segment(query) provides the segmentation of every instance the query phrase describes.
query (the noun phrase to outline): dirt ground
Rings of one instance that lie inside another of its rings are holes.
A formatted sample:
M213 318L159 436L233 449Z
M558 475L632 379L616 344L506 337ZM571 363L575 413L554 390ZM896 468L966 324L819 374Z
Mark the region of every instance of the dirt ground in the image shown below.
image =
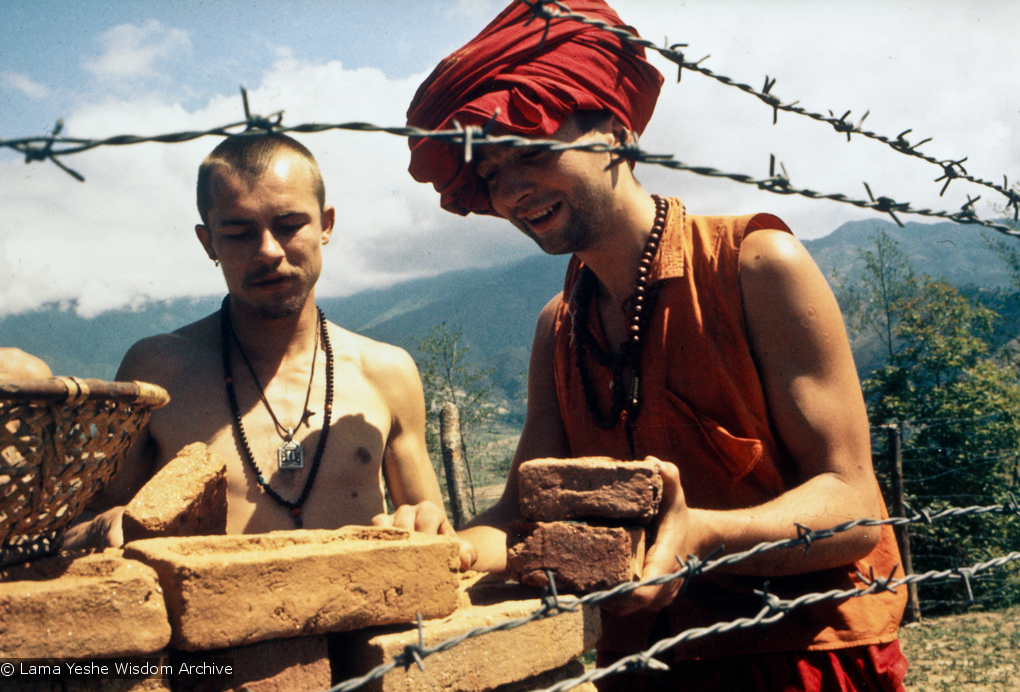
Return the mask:
M910 663L906 684L908 692L1020 692L1020 630L1017 625L1020 614L1020 607L1008 610L924 619L920 625L910 625L900 628L901 645Z

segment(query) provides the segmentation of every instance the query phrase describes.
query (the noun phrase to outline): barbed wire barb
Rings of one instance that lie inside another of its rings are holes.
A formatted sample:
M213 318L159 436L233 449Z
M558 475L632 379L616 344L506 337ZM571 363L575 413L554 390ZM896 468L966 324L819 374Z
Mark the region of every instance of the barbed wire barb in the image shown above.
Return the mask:
M24 153L26 165L35 161L42 161L49 160L62 170L76 179L80 182L85 182L84 176L62 163L53 151L53 145L59 141L59 136L64 126L64 119L57 119L53 129L48 137L44 138L41 146L37 146L30 142L24 144L20 149L16 146L11 147Z
M246 125L244 133L256 130L266 133L271 133L277 130L281 125L284 112L285 111L281 110L268 116L252 115L249 106L248 94L245 87L241 85L241 92L243 103Z
M765 77L765 83L762 92L762 100L772 107L773 111L773 125L777 125L778 112L781 101L776 97L768 92L776 82L775 77L770 81L767 74Z
M888 213L898 226L902 228L904 225L896 215L894 211L909 211L909 204L897 203L891 198L882 196L875 198L867 182L863 182L869 197L877 210Z
M939 194L940 197L943 196L948 187L951 182L962 175L956 169L958 166L965 176L966 171L961 164L969 158L967 157L958 161L948 161L943 163L943 175L933 181L938 182L942 180L946 180Z
M406 644L403 654L405 662L405 671L408 670L412 662L416 664L420 671L425 672L425 667L423 657L423 652L425 651L424 634L424 626L422 613L418 612L416 616L418 639L417 644Z
M682 72L684 65L684 53L676 49L689 47L687 43L683 43L674 44L668 45L667 52L663 53L664 57L677 64L677 84L681 83ZM668 40L664 42L664 46L668 44Z
M972 573L970 569L966 568L961 568L957 566L954 570L954 573L960 577L964 582L968 597L968 603L973 604L975 600L971 584L971 579Z
M804 543L803 552L806 556L816 536L814 531L808 527L800 523L795 523L797 528L798 536Z

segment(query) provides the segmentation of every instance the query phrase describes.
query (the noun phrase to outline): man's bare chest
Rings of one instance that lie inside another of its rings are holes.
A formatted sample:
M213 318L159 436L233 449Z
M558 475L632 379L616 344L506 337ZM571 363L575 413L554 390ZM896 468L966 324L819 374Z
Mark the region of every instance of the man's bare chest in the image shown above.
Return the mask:
M200 440L225 459L228 473L229 524L251 531L253 521L266 530L295 527L287 518L289 511L263 485L288 502L299 504L307 526L337 526L349 523L365 523L382 509L381 466L391 425L391 414L385 401L357 369L342 361L335 364L328 434L323 434L326 417L326 372L313 379L310 393L291 382L287 388L271 381L261 390L253 380L235 376L236 411L231 405L222 376L202 378L206 382L219 380L219 386L176 387L174 399L163 415L152 420L151 431L159 447L159 465L168 462L180 448ZM289 444L300 445L302 460L297 466L279 463L285 457L293 462L293 453L281 454L281 449Z

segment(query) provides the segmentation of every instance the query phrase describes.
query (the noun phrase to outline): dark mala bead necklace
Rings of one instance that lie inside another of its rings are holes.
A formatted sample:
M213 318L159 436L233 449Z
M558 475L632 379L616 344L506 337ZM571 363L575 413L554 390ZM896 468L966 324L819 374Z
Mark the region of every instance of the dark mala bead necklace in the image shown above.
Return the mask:
M239 436L245 460L255 475L258 486L278 504L288 509L298 529L303 528L302 508L308 497L312 488L326 447L331 419L334 366L333 355L324 313L316 306L318 321L319 337L323 344L326 355L326 392L323 424L314 457L303 490L297 500L291 501L284 498L271 487L255 461L243 426L242 419L233 383L231 360L231 343L235 337L229 312L229 295L223 299L220 314L221 339L223 366L227 395Z
M656 206L655 220L640 259L634 292L627 302L631 307L627 337L620 345L620 354L604 350L591 332L588 321L591 304L598 287L597 278L587 266L583 269L574 292L575 309L573 314L572 339L575 346L575 360L589 413L598 427L610 430L621 422L625 423L632 452L634 447L632 427L640 409L640 366L643 338L652 315L658 294L658 287L648 287L648 281L665 227L669 201L654 195ZM590 354L600 366L609 369L612 374L610 411L605 412L600 404L588 363ZM629 386L624 382L628 367L632 373Z

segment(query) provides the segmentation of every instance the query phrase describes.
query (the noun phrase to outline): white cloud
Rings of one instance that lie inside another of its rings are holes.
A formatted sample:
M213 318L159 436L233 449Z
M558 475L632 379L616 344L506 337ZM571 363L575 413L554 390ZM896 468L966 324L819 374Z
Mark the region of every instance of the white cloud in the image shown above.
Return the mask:
M713 54L705 66L759 89L766 74L779 79L772 91L817 112L852 110L855 123L869 108L868 129L892 136L913 127L912 141L934 137L922 150L944 159L968 157L967 171L995 182L1020 174L1019 96L1008 89L1019 46L989 36L988 16L936 0L911 13L906 3L881 4L858 0L852 13L835 3L686 2L662 5L638 0L615 0L620 15L654 42L690 42L689 58ZM73 301L82 315L167 298L213 294L224 290L222 280L195 240L194 179L198 164L218 139L207 137L185 144L148 144L100 148L64 160L88 178L82 185L49 163L0 162L0 315L33 309L44 303ZM326 250L319 295L338 295L447 269L489 264L535 252L530 242L502 221L442 213L434 190L409 178L406 140L393 134L338 131L297 135L316 155L323 170L329 202L338 207L338 229ZM958 209L970 195L983 194L981 205L998 196L958 181L940 198L939 168L897 154L884 145L855 136L851 144L825 124L783 112L773 127L771 110L752 97L699 75L687 73L679 86L671 62L652 56L667 78L656 113L641 143L646 150L674 154L682 162L765 178L771 153L786 165L795 186L865 198L863 180L878 194L932 209ZM404 79L391 79L375 68L348 69L338 61L309 62L281 49L258 83L248 85L251 111L265 115L284 109L284 124L366 122L387 126L402 126L407 104L431 65ZM774 195L746 186L642 164L637 173L648 191L680 195L696 213L747 213L764 210L780 215L804 238L818 237L850 219L876 216L847 205ZM117 98L79 106L66 120L65 135L94 138L127 133L147 135L212 128L244 118L238 94L217 95L190 109L137 87ZM143 27L118 27L104 37L109 75L142 74L157 69L170 48L187 47L184 34L151 22ZM1000 26L1017 26L1020 5L1011 2ZM922 10L939 23L915 27ZM125 62L119 74L113 56Z
M934 138L920 150L943 161L970 156L965 165L969 173L1001 185L1003 173L1016 180L1020 158L1020 97L1004 85L1011 81L1006 66L1020 59L1018 46L996 45L991 22L1010 24L1020 20L1020 4L986 3L981 6L936 0L918 5L861 0L825 3L787 2L772 6L746 0L675 3L669 7L635 0L619 0L612 3L623 19L657 44L686 42L689 61L711 55L702 65L718 73L761 90L766 76L778 79L771 93L820 114L852 112L848 119L856 123L870 109L864 128L892 138L911 127L910 141ZM884 195L922 209L957 211L972 196L983 195L978 211L983 217L994 214L984 202L1004 198L990 190L955 181L941 198L941 168L897 153L884 144L855 135L850 143L827 124L781 111L774 126L771 109L755 98L688 70L676 85L676 66L655 54L651 58L667 78L660 101L641 145L656 153L672 153L682 162L765 179L771 154L786 164L793 185L826 194L841 193L856 199L868 199L863 183L867 181L876 195ZM847 220L876 215L845 204L760 192L751 187L643 165L637 170L649 191L679 194L704 213L745 213L767 211L781 215L802 238L825 235ZM903 221L936 221L916 216L903 216Z
M29 310L49 302L75 301L77 313L87 316L145 301L223 292L222 276L203 253L192 229L198 220L194 199L194 182L199 162L219 140L212 136L180 144L143 144L99 148L65 160L88 179L80 184L48 162L28 165L15 161L0 162L0 207L9 210L0 220L0 315ZM338 228L325 252L319 295L339 295L464 266L481 266L535 252L528 240L492 221L460 218L441 211L433 188L414 182L407 173L407 139L383 133L335 131L297 136L315 153L323 171L329 202L338 208ZM405 109L424 74L397 81L372 68L346 70L338 61L315 65L284 57L270 67L260 85L248 90L251 112L265 115L284 109L284 124L367 122L383 125L403 126ZM244 119L240 95L216 96L194 112L142 92L129 99L107 100L79 108L65 123L66 136L99 138L122 134L151 135L192 130L201 131Z
M8 71L0 74L0 79L5 87L19 91L24 95L30 98L37 99L45 98L50 92L49 88L32 80L28 77L22 74Z
M180 29L166 28L157 20L151 20L143 25L124 24L113 27L100 36L102 51L100 57L84 62L85 69L100 79L116 81L144 79L158 74L154 66L160 61L177 56L182 51L190 51L191 45L188 33Z

